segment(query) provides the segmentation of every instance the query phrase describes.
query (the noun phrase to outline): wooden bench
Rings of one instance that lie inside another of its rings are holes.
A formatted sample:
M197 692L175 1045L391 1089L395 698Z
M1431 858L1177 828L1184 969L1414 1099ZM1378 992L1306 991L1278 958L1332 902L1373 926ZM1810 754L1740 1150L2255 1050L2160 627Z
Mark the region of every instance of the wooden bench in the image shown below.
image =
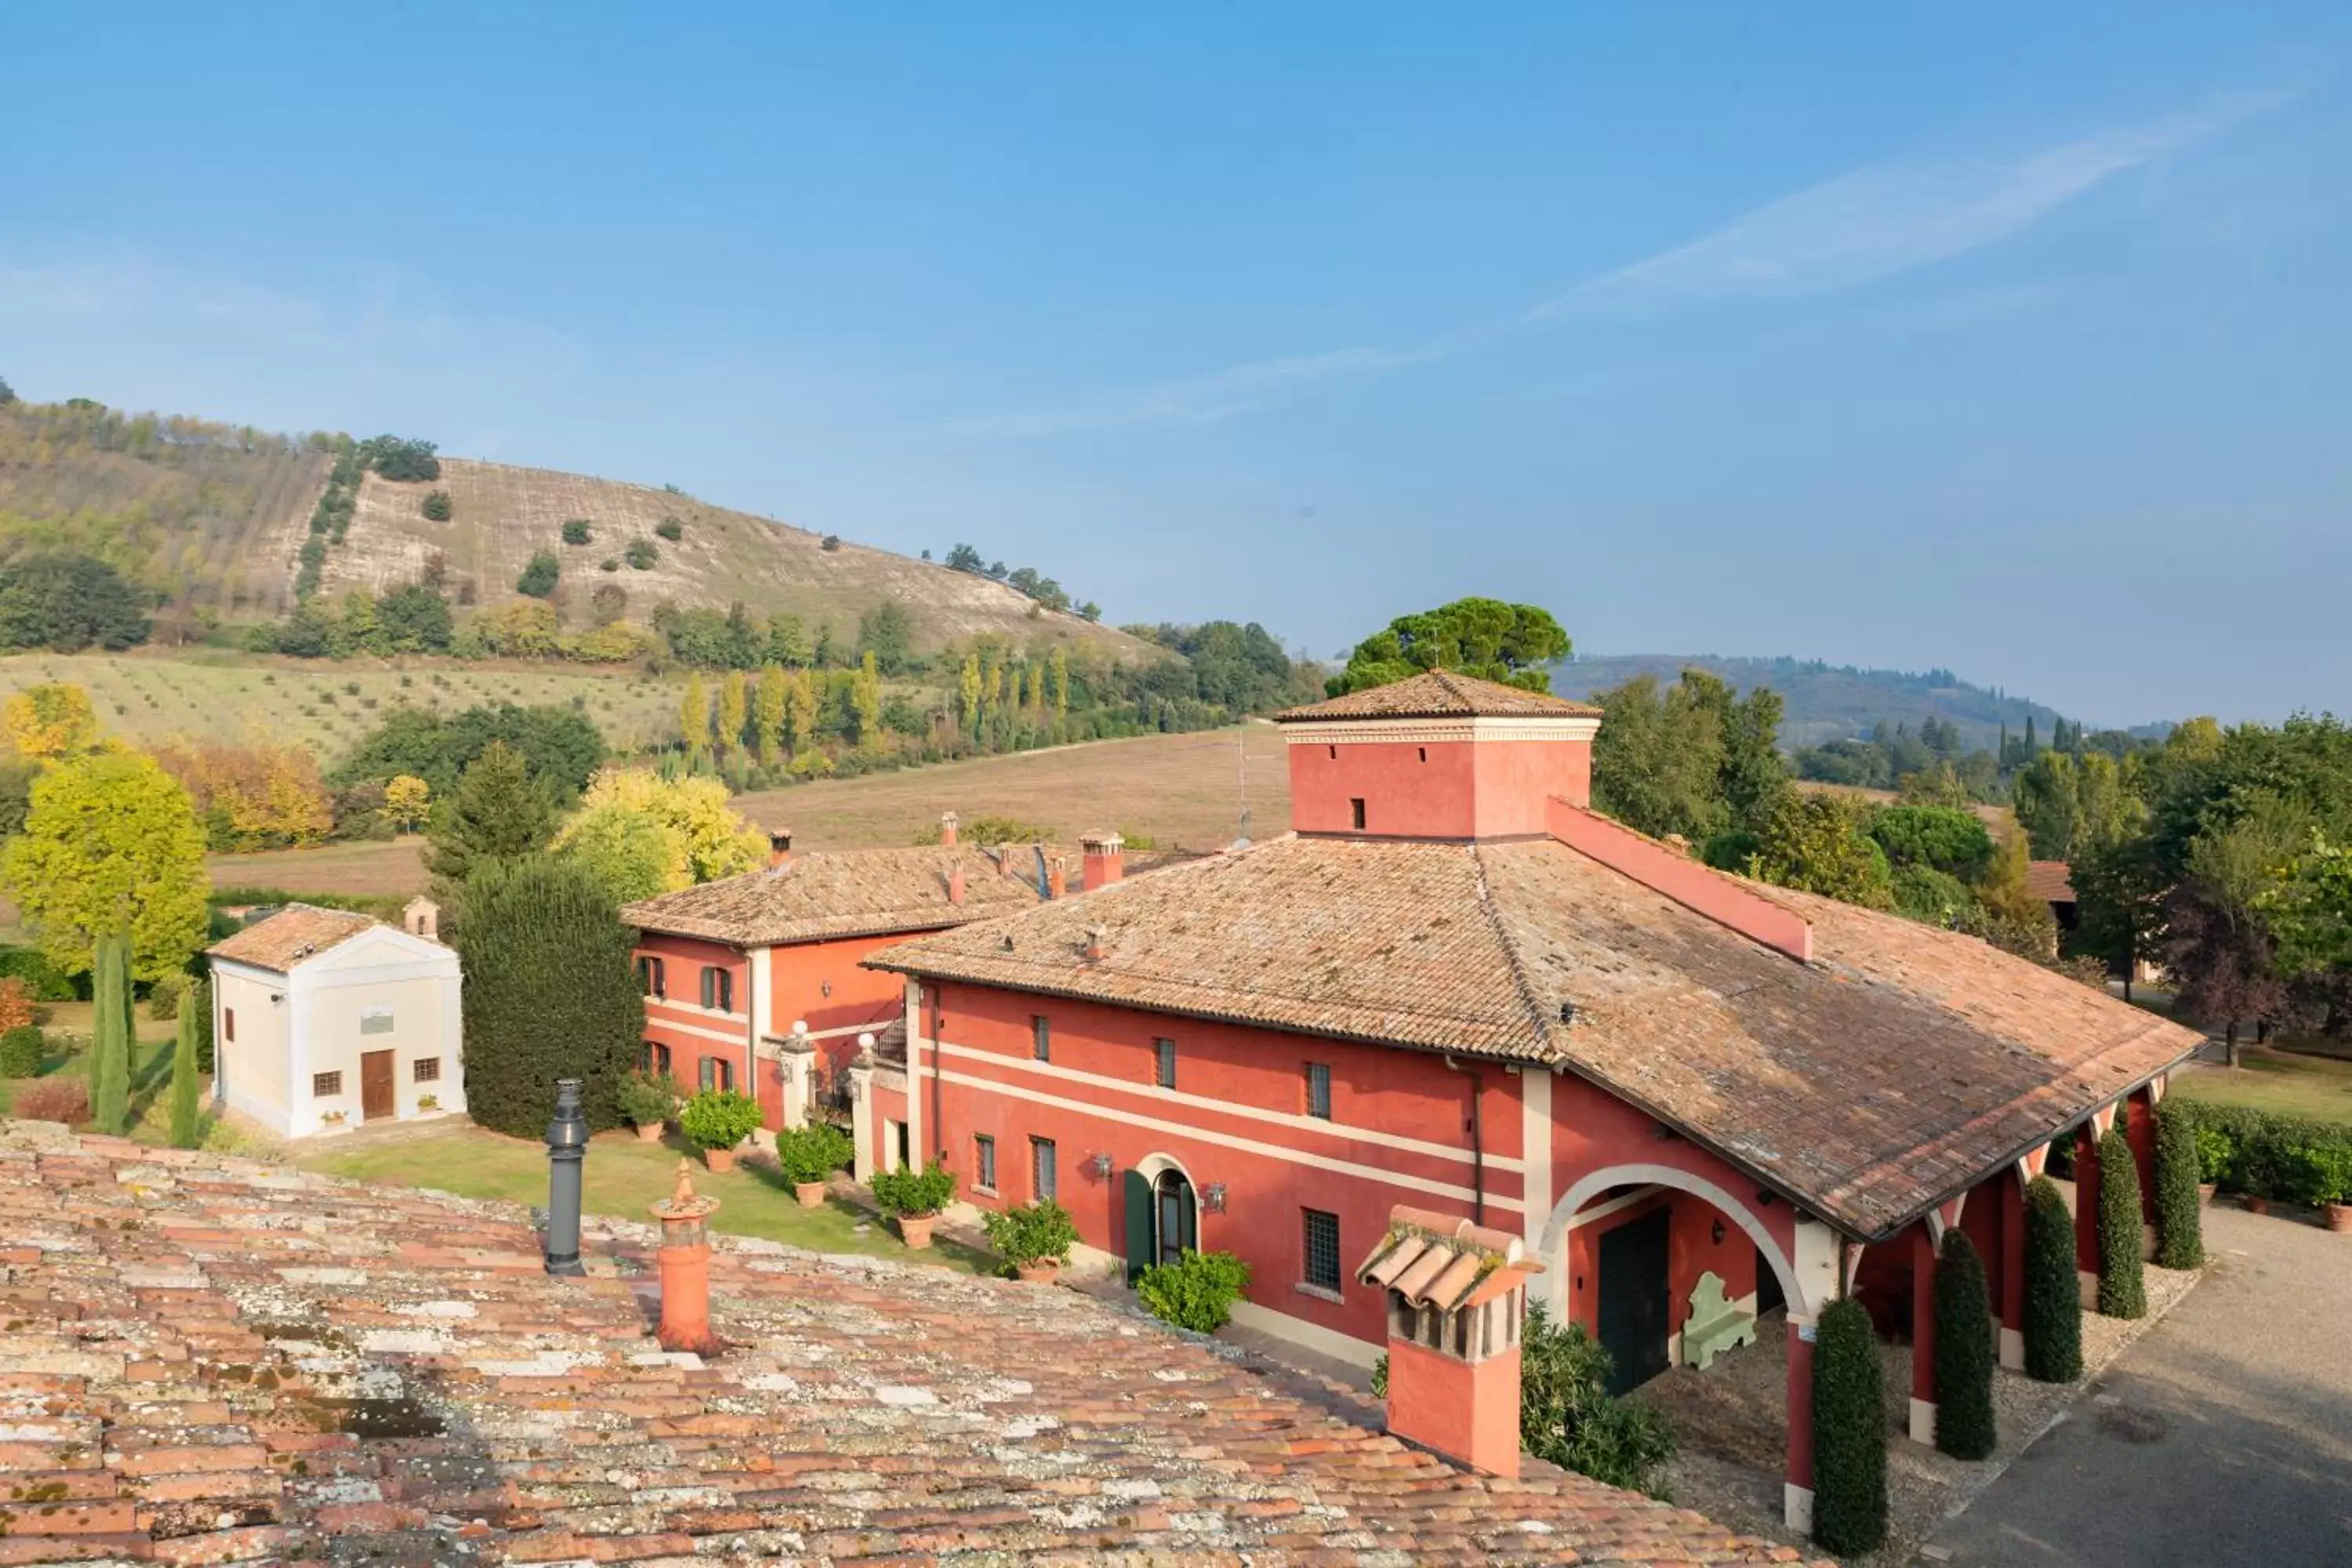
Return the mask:
M1680 1349L1684 1363L1705 1371L1723 1351L1756 1342L1756 1315L1743 1311L1726 1299L1723 1280L1711 1271L1702 1275L1691 1297L1691 1312L1682 1330Z

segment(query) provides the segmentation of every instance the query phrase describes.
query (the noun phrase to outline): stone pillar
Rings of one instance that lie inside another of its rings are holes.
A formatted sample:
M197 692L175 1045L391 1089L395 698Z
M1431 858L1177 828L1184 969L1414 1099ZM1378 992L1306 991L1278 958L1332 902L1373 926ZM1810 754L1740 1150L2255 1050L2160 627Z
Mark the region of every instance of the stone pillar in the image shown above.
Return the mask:
M2024 1365L2023 1313L2024 1304L2024 1180L2021 1173L2014 1169L2003 1172L1999 1179L2000 1255L1999 1353L2001 1367L2021 1372Z
M689 1163L681 1158L672 1197L649 1205L649 1211L662 1225L662 1240L656 1259L661 1300L657 1338L665 1351L711 1354L724 1347L710 1328L709 1275L710 1253L706 1221L720 1205L718 1200L694 1194Z
M782 1126L788 1130L808 1125L814 1097L813 1080L817 1054L816 1042L810 1037L805 1020L794 1020L789 1038L776 1043L776 1069L780 1077Z
M1786 1406L1788 1445L1784 1488L1784 1522L1788 1527L1809 1535L1811 1531L1813 1500L1813 1450L1812 1394L1815 1322L1811 1317L1799 1315L1792 1302L1786 1324Z
M854 1150L853 1174L858 1184L868 1184L877 1169L877 1130L874 1124L873 1096L874 1068L870 1058L861 1052L847 1069L850 1089L852 1128Z
M1936 1415L1934 1369L1936 1326L1934 1284L1937 1247L1928 1225L1923 1220L1916 1223L1911 1247L1913 1277L1911 1394L1909 1402L1908 1429L1911 1439L1933 1447Z

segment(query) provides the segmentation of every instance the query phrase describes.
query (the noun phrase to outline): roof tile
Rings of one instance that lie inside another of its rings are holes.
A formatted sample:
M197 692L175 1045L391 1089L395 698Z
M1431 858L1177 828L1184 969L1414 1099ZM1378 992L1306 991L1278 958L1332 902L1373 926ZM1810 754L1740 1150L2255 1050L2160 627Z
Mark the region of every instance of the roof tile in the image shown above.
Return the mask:
M622 919L642 930L748 946L935 930L1034 906L1040 900L1029 877L1008 875L997 858L979 847L958 846L843 851L800 855L776 868L762 868L623 906ZM964 872L964 899L960 906L950 900L950 872L960 865Z
M213 956L281 973L381 923L366 914L296 903L229 936L207 950Z
M1475 717L1600 717L1601 708L1552 695L1440 669L1275 714L1275 722L1317 721L1363 719Z

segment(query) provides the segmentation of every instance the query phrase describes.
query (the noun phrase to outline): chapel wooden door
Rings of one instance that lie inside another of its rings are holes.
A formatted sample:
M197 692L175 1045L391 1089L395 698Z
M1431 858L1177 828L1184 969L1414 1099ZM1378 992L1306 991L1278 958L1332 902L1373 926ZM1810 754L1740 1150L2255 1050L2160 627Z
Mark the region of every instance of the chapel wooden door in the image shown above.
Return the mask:
M380 1050L362 1053L361 1058L362 1109L363 1121L391 1120L396 1113L394 1081L394 1051Z

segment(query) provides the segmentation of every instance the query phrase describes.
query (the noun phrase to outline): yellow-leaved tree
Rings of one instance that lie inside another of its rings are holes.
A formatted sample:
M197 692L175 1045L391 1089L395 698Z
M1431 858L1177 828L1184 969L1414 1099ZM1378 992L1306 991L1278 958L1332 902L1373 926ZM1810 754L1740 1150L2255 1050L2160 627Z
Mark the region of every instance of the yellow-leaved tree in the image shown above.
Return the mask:
M718 703L717 722L719 751L723 758L731 758L740 751L748 717L746 677L740 669L729 671L721 684Z
M0 871L41 952L63 973L89 973L99 936L130 931L131 973L150 981L181 971L206 936L207 921L205 837L188 794L153 758L130 750L109 749L67 758L34 782L26 828L8 846Z
M34 685L10 697L0 713L11 749L26 760L52 760L87 751L98 742L98 722L90 699L82 688L66 682Z
M773 766L788 751L786 731L790 683L782 668L772 662L761 670L752 700L752 721L760 760L763 765Z
M559 831L552 846L557 854L582 859L615 897L625 901L752 869L761 862L765 840L733 810L724 784L707 776L667 780L647 770L606 768L592 780L579 808Z
M400 774L388 781L385 786L385 809L400 831L415 832L424 823L429 809L431 791L427 781L411 774Z

